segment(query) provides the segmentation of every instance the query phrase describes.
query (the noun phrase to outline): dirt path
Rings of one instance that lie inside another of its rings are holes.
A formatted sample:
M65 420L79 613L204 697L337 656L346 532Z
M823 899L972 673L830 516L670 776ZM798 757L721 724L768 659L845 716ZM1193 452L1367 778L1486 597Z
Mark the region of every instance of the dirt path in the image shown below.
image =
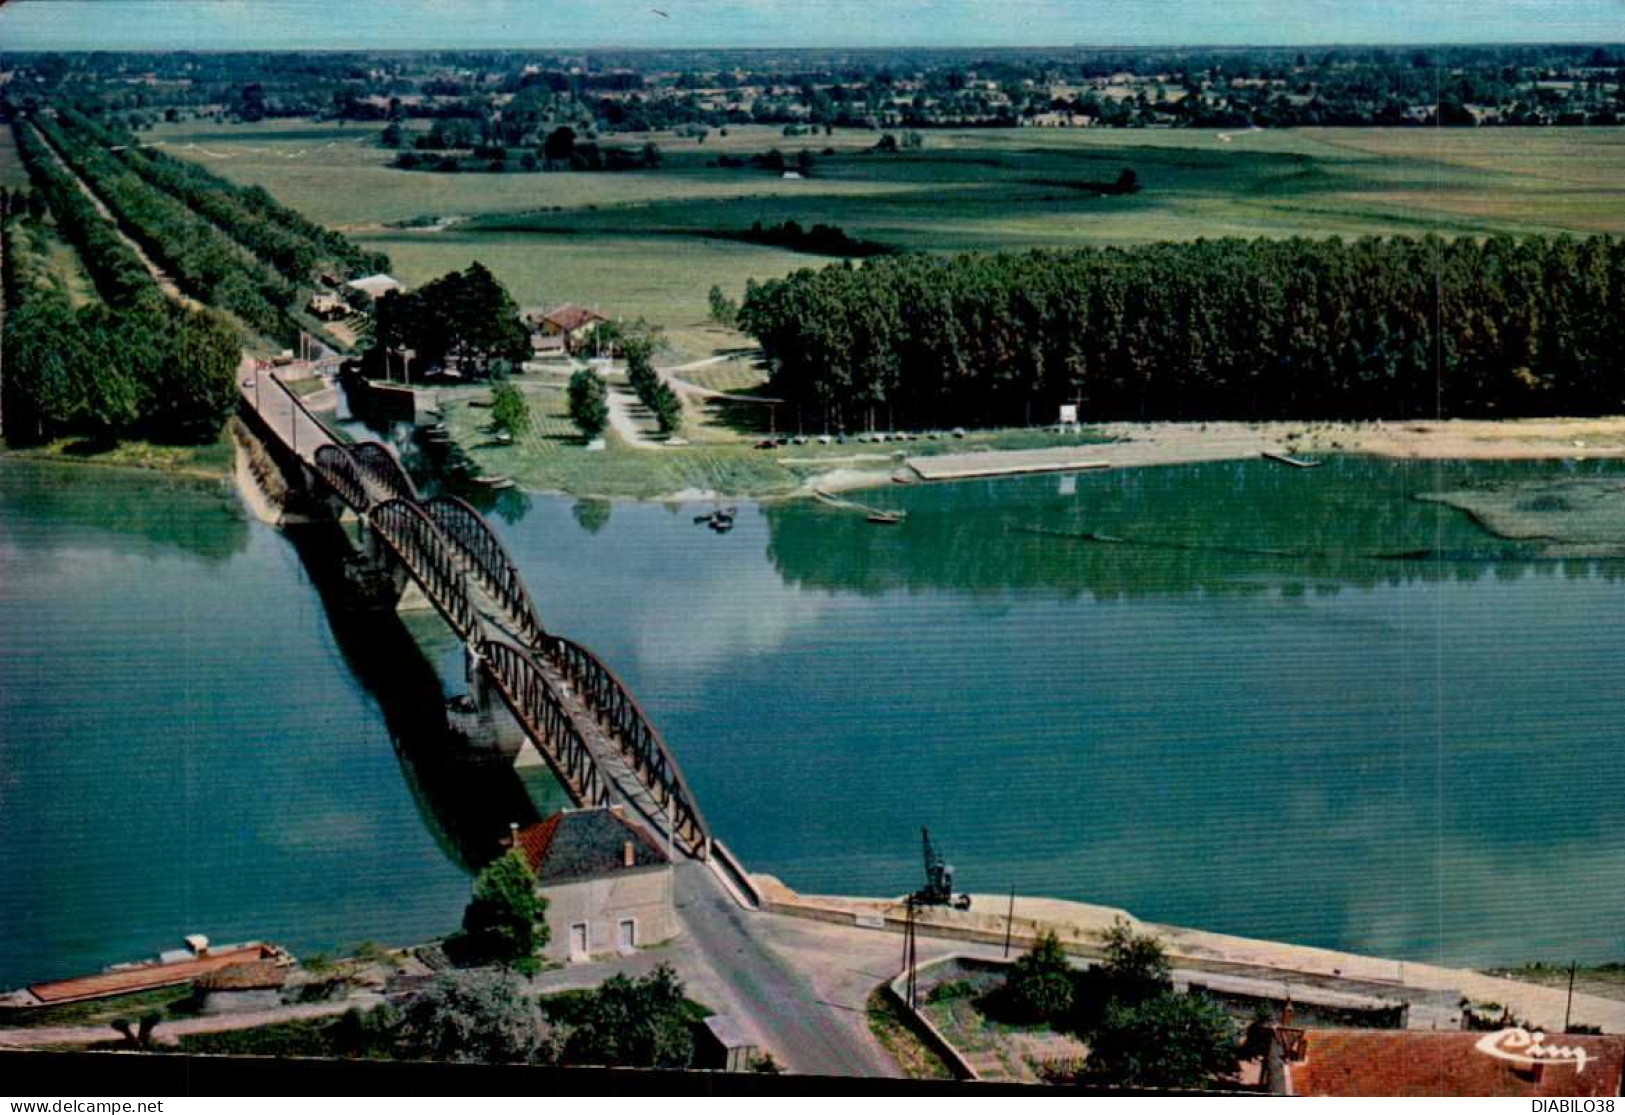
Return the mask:
M660 444L651 440L632 409L643 405L622 385L609 382L607 400L609 415L609 425L628 446L635 449L652 450L661 448Z
M381 1004L384 997L371 993L363 993L341 1001L293 1005L260 1011L222 1014L165 1021L156 1028L154 1037L158 1045L175 1045L180 1036L248 1029L285 1022L341 1015L351 1009L366 1010ZM0 1048L39 1048L47 1046L82 1045L118 1040L118 1034L108 1024L92 1025L0 1029Z
M173 280L146 252L142 246L125 232L115 215L103 200L68 163L52 141L43 131L36 129L36 133L59 166L77 185L83 194L124 243L130 248L162 292L168 297L194 310L202 310L202 304L183 294Z

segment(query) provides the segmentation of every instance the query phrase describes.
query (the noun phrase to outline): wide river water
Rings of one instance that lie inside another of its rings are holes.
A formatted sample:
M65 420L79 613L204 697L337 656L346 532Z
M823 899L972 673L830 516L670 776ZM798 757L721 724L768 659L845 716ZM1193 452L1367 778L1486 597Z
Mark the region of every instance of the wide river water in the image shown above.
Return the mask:
M730 535L694 525L703 507L591 503L502 492L491 519L519 561L546 623L592 647L624 676L674 749L712 826L748 864L807 892L898 894L921 883L919 826L929 825L968 891L1044 894L1121 906L1151 920L1408 958L1467 963L1625 958L1625 826L1619 822L1623 564L1549 560L1485 534L1463 513L1410 497L1487 480L1589 472L1625 476L1616 464L1422 464L1336 458L1306 472L1253 461L880 490L858 498L910 512L898 527L810 503L744 506ZM460 651L432 616L372 617L328 605L332 531L277 531L250 519L228 489L103 470L0 462L0 988L149 954L189 933L272 940L302 951L431 937L457 924L471 871L507 826L558 804L549 780L450 762L430 712L462 686Z

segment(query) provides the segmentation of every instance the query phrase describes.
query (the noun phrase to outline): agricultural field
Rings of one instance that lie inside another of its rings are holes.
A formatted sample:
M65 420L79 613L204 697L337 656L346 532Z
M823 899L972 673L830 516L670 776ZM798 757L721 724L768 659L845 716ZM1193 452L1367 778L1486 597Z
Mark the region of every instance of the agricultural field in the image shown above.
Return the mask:
M868 152L877 134L861 131L788 137L769 127L739 127L700 142L667 134L614 136L614 144L659 143L665 158L659 170L611 173L441 173L394 170L372 127L291 121L247 125L195 121L156 127L144 136L237 182L264 184L278 199L391 255L404 281L417 284L476 259L492 268L523 306L577 301L616 315L644 316L680 334L703 322L712 283L738 298L746 282L828 262L828 258L717 237L787 220L837 225L850 234L905 250L939 251L1117 244L1202 237L1625 231L1625 132L1615 129L1327 129L1244 131L1046 129L927 131L922 148L890 154ZM762 169L707 166L724 152L737 158L776 147L791 157L806 147L817 159L813 178L788 181ZM1099 196L1085 184L1114 180L1125 166L1134 169L1142 188L1131 196ZM678 356L703 356L704 349L683 343Z

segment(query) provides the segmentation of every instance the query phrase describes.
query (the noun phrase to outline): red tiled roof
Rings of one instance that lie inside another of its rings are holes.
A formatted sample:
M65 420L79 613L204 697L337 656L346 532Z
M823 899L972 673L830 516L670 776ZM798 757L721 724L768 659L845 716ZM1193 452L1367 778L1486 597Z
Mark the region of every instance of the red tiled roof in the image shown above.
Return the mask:
M528 866L542 884L599 876L625 869L625 845L630 842L633 847L633 868L642 868L666 864L668 858L653 838L644 828L611 809L596 808L562 811L517 832L517 841Z
M593 311L574 304L565 304L546 313L541 320L565 331L573 331L592 322L600 322L608 319Z
M41 1001L48 1004L73 1002L149 990L186 983L219 969L268 958L274 954L268 948L256 945L227 951L200 958L164 964L146 964L85 976L31 985L28 990Z
M1618 1095L1625 1061L1625 1036L1549 1035L1545 1043L1584 1050L1587 1059L1582 1071L1575 1063L1547 1063L1535 1066L1497 1057L1479 1047L1489 1036L1484 1033L1356 1030L1310 1030L1305 1034L1305 1058L1288 1066L1294 1096L1449 1096L1578 1097Z
M198 989L208 991L269 990L281 989L287 981L288 972L285 967L269 961L252 961L247 963L233 964L205 974L196 980L195 984Z

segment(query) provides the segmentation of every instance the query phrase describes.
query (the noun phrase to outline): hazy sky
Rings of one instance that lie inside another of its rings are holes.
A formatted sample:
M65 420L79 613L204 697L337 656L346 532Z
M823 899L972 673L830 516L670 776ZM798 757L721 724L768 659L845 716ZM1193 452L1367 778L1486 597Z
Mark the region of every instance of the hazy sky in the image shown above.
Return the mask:
M13 0L0 9L0 49L115 49L536 47L869 46L1384 43L1524 41L1625 42L1625 0L1090 0Z

